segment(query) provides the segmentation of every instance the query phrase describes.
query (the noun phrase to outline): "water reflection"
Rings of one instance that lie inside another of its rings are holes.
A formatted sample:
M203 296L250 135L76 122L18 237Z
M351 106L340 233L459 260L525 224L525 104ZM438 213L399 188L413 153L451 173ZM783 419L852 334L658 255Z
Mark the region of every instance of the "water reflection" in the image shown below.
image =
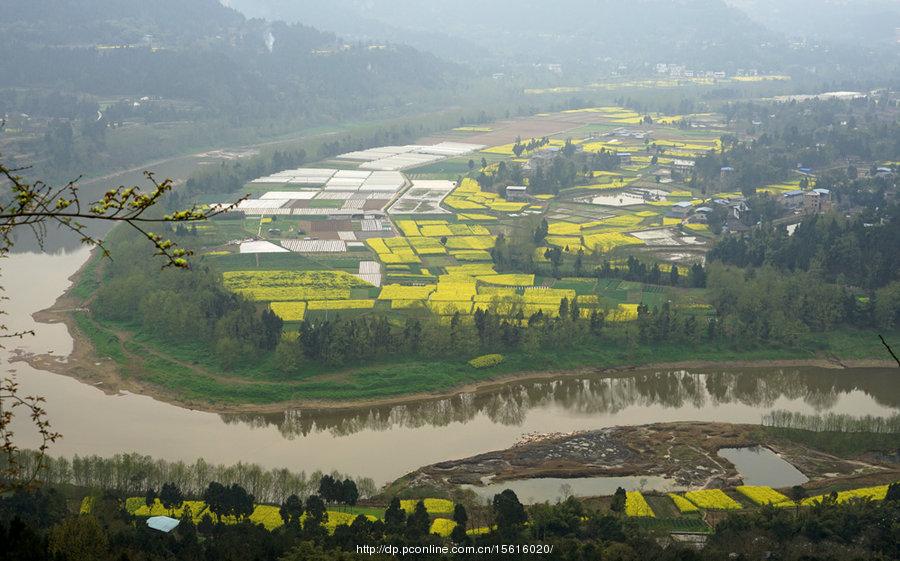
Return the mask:
M490 391L462 394L450 398L391 406L371 407L349 410L292 410L276 415L222 415L226 423L243 423L256 427L275 425L288 439L323 432L336 436L346 436L362 431L385 431L397 428L445 427L455 423L468 423L483 415L493 424L516 427L524 425L530 412L536 409L560 409L569 415L581 417L614 415L630 407L646 409L699 410L737 404L757 409L762 413L771 409L781 400L804 403L808 411L817 413L833 409L844 395L860 392L884 408L895 409L900 405L900 397L893 371L886 369L860 369L834 370L789 368L785 369L746 369L739 371L656 371L612 376L599 374L583 377L515 383Z
M515 383L488 391L391 407L365 407L344 411L298 410L270 416L226 416L186 409L130 393L106 394L99 388L17 363L13 365L24 394L45 396L52 425L65 436L52 447L54 456L97 454L103 456L132 452L191 463L200 458L212 463L254 462L266 468L287 468L297 471L334 470L373 478L380 485L428 464L509 447L527 432L564 432L668 421L723 421L756 424L769 409L808 414L822 412L855 415L889 416L897 412L900 401L893 370L752 369L711 369L686 372L643 372L630 376L594 376ZM18 254L0 261L2 283L12 298L4 303L4 322L12 331L34 329L36 333L0 351L0 364L5 372L10 349L66 356L72 349L72 340L63 324L36 324L30 314L51 305L68 284L67 279L88 256L84 249L76 253L55 255ZM39 440L23 418L12 426L23 447L37 447Z
M723 448L717 454L726 459L734 465L741 477L744 485L763 485L778 488L783 488L805 483L810 480L794 466L769 449L757 446L745 448Z

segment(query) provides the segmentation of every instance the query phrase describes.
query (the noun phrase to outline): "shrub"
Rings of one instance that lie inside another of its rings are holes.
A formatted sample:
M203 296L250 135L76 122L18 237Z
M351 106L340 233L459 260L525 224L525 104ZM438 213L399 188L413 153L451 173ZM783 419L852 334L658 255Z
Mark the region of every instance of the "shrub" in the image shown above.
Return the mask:
M503 362L504 358L503 355L497 354L491 354L480 356L472 359L468 362L473 368L481 369L493 367Z

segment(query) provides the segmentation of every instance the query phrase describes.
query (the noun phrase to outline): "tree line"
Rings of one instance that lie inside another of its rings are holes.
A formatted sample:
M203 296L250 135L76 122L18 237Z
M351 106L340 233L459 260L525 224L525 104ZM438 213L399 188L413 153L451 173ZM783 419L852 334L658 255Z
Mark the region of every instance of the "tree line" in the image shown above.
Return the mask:
M310 474L283 469L268 469L254 463L239 463L231 465L211 464L201 458L192 463L159 459L136 453L125 453L106 458L98 456L46 457L46 467L40 471L40 480L49 486L72 485L85 488L107 490L131 496L145 493L149 489L161 490L165 484L173 485L185 495L199 497L212 481L227 486L238 485L263 503L280 503L293 494L303 499L317 493L332 501L345 496L338 491L322 490L321 481L341 482L345 488L352 482L359 499L375 495L376 489L373 479L365 477L353 477L336 472L327 474L317 471ZM19 460L26 472L31 472L39 460L38 453L25 451Z
M315 494L302 501L293 496L279 507L286 524L271 532L249 522L241 491L211 485L206 494L214 516L205 515L197 526L185 511L176 530L167 534L156 532L123 511L121 495L99 495L88 514L74 515L68 511L64 496L55 488L23 491L0 498L0 546L9 561L37 561L62 559L92 561L146 559L217 560L276 559L283 561L349 561L366 558L385 560L393 558L387 554L359 555L357 546L445 546L450 544L480 546L539 544L552 548L552 557L574 561L614 560L623 561L710 561L728 558L753 559L770 557L775 550L783 561L823 561L835 558L834 552L851 559L894 559L900 554L892 523L900 514L900 485L891 485L885 500L877 502L858 501L839 505L829 496L818 506L800 509L766 507L725 514L701 548L662 539L660 535L622 515L625 493L616 493L611 509L591 507L571 496L554 504L523 505L514 492L508 489L494 496L484 511L488 522L483 533L467 534L472 516L465 506L457 503L451 518L457 525L448 539L430 533L431 519L422 500L408 515L394 496L380 519L372 521L360 514L351 524L337 526L332 534L324 528L329 516L323 499ZM425 554L409 556L419 559L474 559L476 555ZM512 559L534 559L531 553L513 553L503 556ZM227 524L213 518L234 517Z
M789 234L784 225L764 224L752 229L747 233L727 235L720 239L708 254L709 260L742 267L761 267L766 265L787 271L810 271L825 281L868 289L875 289L900 280L897 257L900 252L900 205L892 204L875 223L869 223L862 217L844 218L833 214L807 216L799 223L793 233Z
M811 415L798 412L783 410L775 410L763 415L762 424L770 427L796 429L820 432L862 433L891 434L900 434L900 415L885 417L867 415L859 416L831 413Z
M477 309L470 320L457 311L443 317L426 312L420 317L410 317L400 324L391 323L386 317L337 317L321 320L306 320L300 324L297 339L284 339L278 344L276 364L286 373L300 374L312 363L332 366L358 364L394 358L411 358L434 359L475 356L480 354L504 352L537 352L543 349L573 348L579 345L594 345L602 338L606 311L594 309L583 315L576 301L563 300L552 312L539 310L526 315L522 302L497 297L486 309Z

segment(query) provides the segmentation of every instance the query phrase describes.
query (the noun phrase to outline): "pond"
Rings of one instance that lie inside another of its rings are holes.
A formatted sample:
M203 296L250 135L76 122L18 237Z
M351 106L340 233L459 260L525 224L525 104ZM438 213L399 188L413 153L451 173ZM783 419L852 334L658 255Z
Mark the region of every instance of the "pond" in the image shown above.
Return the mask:
M483 499L487 500L506 489L512 489L525 504L548 501L552 503L570 496L583 497L612 495L620 487L629 490L654 491L665 492L685 490L674 481L658 476L621 476L617 477L555 478L543 478L516 480L511 480L483 485L460 485L464 489L471 490Z
M65 436L51 448L54 455L109 455L134 451L162 458L192 462L201 457L212 463L254 462L264 466L311 472L318 469L372 477L379 483L390 481L423 465L509 447L527 433L567 432L613 426L672 421L719 421L759 423L763 414L775 409L809 414L826 412L888 416L900 410L900 391L893 369L742 368L657 369L630 372L615 376L598 374L520 381L483 391L398 405L361 407L342 410L297 409L269 415L224 415L187 409L129 393L110 395L95 387L18 362L3 370L15 369L23 392L44 396L52 425ZM50 306L69 284L68 279L88 256L86 250L55 255L21 253L0 261L7 296L5 322L12 330L35 329L35 336L9 342L0 355L5 362L14 349L65 356L72 350L72 340L63 324L35 324L30 314ZM23 446L36 446L37 440L22 421L13 426Z
M726 459L736 467L745 485L760 485L781 488L802 484L810 480L803 473L769 448L756 446L758 447L732 448L724 448L719 451L718 455Z

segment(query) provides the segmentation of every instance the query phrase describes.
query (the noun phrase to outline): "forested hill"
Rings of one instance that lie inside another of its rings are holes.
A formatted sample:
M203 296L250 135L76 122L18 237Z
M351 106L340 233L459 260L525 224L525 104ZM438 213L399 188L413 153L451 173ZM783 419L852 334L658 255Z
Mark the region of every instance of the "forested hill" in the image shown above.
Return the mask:
M246 118L317 113L338 119L408 98L418 92L445 87L459 78L460 69L403 45L345 44L339 37L302 25L249 19L214 0L84 0L76 3L64 1L5 0L0 25L0 87L37 88L99 96L131 95L185 100L199 104L207 115L225 113Z

